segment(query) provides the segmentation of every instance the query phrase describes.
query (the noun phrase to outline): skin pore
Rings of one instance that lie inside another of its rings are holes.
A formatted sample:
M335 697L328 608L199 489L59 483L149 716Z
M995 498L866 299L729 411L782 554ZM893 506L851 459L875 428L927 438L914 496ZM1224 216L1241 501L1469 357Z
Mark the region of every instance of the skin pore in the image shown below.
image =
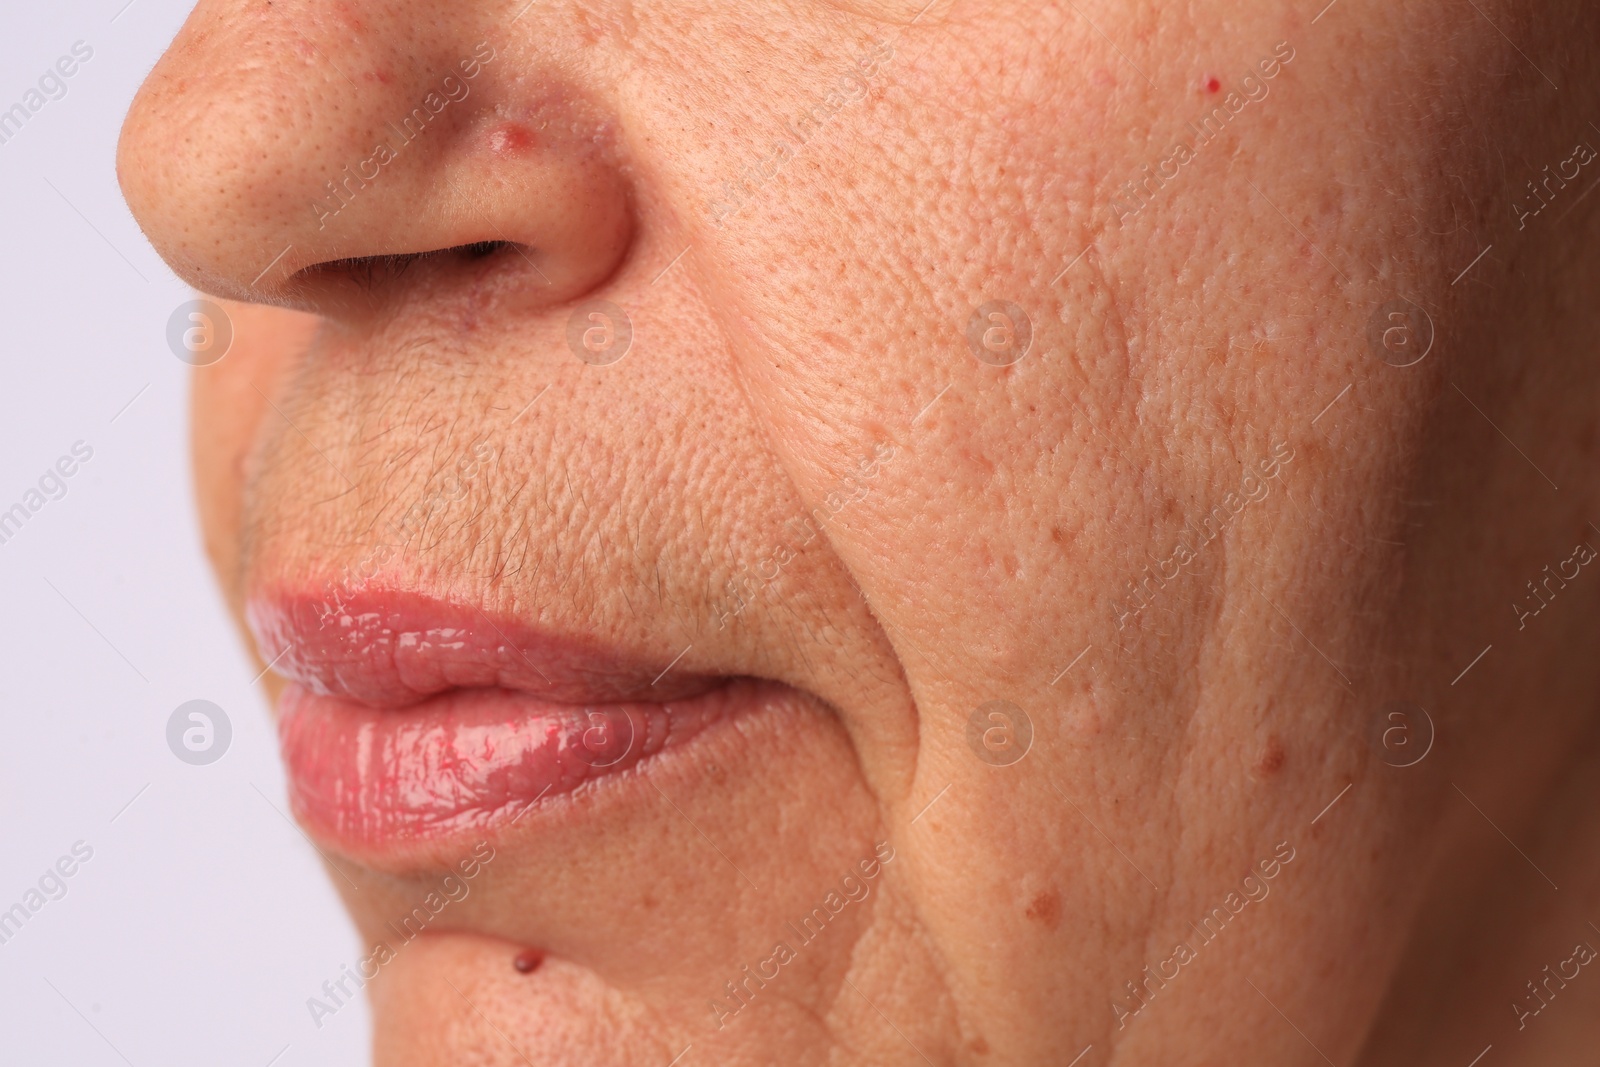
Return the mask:
M275 589L412 590L602 645L678 678L766 680L769 705L487 832L494 860L368 983L378 1064L663 1063L952 1064L1299 1064L1426 1065L1567 1063L1600 1035L1600 973L1538 984L1600 933L1596 577L1575 546L1597 546L1594 168L1574 145L1600 146L1594 56L1600 13L1584 3L1233 3L807 2L206 0L135 99L118 152L123 190L151 241L184 280L229 302L234 348L195 376L193 455L207 547L235 613ZM464 857L454 841L367 853L322 841L363 940L376 942ZM595 359L580 308L595 299L625 315L632 341L615 363ZM812 938L793 927L832 893L842 902Z

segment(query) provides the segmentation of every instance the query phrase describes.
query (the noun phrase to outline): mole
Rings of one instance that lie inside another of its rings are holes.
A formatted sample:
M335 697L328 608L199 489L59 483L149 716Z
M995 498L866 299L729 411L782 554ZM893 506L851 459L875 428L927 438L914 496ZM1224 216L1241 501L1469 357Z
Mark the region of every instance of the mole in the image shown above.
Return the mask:
M1042 924L1046 929L1054 931L1059 925L1062 915L1062 904L1059 892L1051 888L1035 894L1026 907L1024 914L1029 919Z
M544 959L544 953L534 949L528 949L519 953L513 960L513 966L518 973L526 974L531 973L540 967Z
M1257 766L1258 772L1263 776L1269 777L1278 773L1286 761L1286 752L1280 739L1275 735L1269 735L1266 743L1264 752Z

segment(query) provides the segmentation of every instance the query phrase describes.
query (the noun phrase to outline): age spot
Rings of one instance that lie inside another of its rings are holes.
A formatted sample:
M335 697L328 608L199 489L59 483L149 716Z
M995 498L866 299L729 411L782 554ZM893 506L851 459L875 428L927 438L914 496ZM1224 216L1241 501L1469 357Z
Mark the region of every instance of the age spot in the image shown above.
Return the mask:
M1286 760L1286 753L1282 743L1277 736L1273 735L1268 737L1264 752L1258 764L1258 770L1261 775L1269 777L1276 774L1283 766Z
M1024 913L1027 918L1041 924L1047 929L1053 931L1059 926L1062 913L1062 904L1059 892L1053 889L1049 889L1035 895L1026 908Z

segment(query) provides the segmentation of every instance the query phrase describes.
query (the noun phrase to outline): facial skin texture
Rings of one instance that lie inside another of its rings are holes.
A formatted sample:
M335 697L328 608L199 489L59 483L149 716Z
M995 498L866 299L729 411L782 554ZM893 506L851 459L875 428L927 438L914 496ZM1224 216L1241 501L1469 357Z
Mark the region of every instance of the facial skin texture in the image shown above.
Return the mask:
M371 985L378 1064L665 1064L692 1045L684 1064L1065 1064L1090 1045L1082 1064L1464 1064L1492 1042L1494 1064L1566 1064L1600 1037L1600 979L1583 972L1518 1030L1527 981L1600 935L1595 577L1584 571L1521 628L1511 604L1596 531L1595 204L1587 171L1523 221L1529 181L1597 144L1593 5L1339 2L1031 3L798 3L227 0L201 3L134 103L119 150L122 186L149 238L183 278L234 303L235 349L195 377L193 446L207 545L235 611L263 589L349 572L601 640L663 669L781 681L795 698L660 759L647 776L548 801L492 836L496 859ZM460 856L422 846L402 857L331 854L355 922L376 941ZM895 856L823 933L722 1025L711 1005L882 841ZM311 207L484 41L494 58L330 219ZM586 298L623 308L634 334L627 356L603 367L574 358L567 322ZM1367 343L1373 315L1398 297L1426 310L1436 335L1424 360L1391 367ZM1015 303L1031 320L1032 347L1010 367L974 359L967 324L986 301ZM1024 709L1034 736L1021 761L995 766L967 742L973 710L1000 699ZM1235 892L1249 902L1142 1006L1127 990ZM1425 707L1437 734L1425 760L1402 770L1381 740L1393 700ZM495 460L402 537L395 523L482 441ZM1174 549L1219 504L1226 529L1172 574ZM1171 148L1217 106L1232 118L1180 165ZM347 261L513 241L488 255ZM813 508L825 534L771 562ZM547 953L530 976L509 965L524 945ZM1131 612L1146 566L1168 576ZM1133 212L1124 187L1161 172Z

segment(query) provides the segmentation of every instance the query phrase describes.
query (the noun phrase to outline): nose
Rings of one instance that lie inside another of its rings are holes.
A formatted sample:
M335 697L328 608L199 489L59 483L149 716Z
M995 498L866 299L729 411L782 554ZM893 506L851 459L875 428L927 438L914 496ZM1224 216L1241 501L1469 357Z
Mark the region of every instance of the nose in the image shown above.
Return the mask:
M193 287L225 298L289 306L332 316L371 314L405 287L471 288L534 306L571 301L605 281L624 258L633 229L632 195L607 109L588 94L559 48L560 26L532 24L556 16L535 6L511 36L456 30L472 18L421 19L415 6L395 0L354 8L324 0L282 0L272 5L226 0L200 4L141 89L124 125L118 152L118 175L130 207L156 249ZM530 53L523 41L557 42Z

